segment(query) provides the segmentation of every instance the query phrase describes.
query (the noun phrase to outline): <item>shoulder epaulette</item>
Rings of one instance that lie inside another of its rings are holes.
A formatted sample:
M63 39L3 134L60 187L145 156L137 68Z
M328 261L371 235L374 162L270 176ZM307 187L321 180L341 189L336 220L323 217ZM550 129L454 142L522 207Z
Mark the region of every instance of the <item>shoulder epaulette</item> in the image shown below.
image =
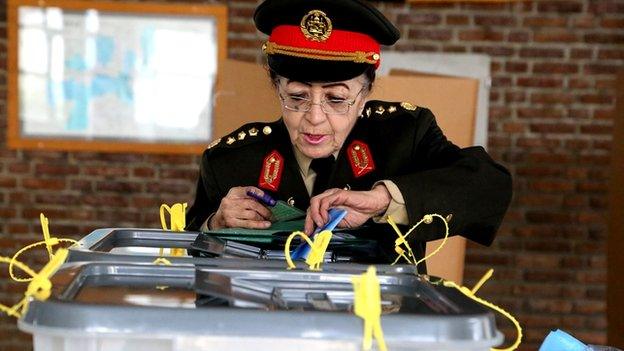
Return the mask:
M220 138L216 139L209 144L207 148L209 150L218 146L220 148L235 148L250 144L261 140L272 133L272 128L269 123L256 123L248 123L229 134Z
M414 111L418 109L418 107L408 102L403 102L399 103L395 102L391 102L372 100L367 103L363 112L362 117L367 118L381 118L388 117L397 113L401 113L405 111Z

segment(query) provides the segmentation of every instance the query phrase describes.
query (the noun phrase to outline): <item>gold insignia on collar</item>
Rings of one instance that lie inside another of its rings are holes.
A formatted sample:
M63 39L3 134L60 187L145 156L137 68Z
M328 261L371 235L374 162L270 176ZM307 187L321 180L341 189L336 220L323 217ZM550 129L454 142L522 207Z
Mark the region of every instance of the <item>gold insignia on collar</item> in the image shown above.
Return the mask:
M396 106L393 105L389 107L388 110L389 113L394 113L396 110Z
M416 110L416 106L408 102L403 102L399 105L401 105L401 107L407 110L413 111Z
M230 136L227 140L226 143L229 145L233 144L236 140L235 138Z
M268 135L272 133L272 130L270 126L265 126L262 131L264 135Z
M238 133L238 140L244 140L246 136L246 133L243 131L242 131Z
M304 35L308 40L322 42L326 41L330 36L333 28L332 23L328 16L322 11L318 10L312 10L302 18L300 25L300 29Z
M385 108L383 106L379 105L376 110L375 113L381 115L385 112Z
M258 132L258 128L257 130L255 127L250 129L249 130L248 132L250 136L257 136Z
M219 138L213 141L208 145L207 149L210 149L216 146L220 143L221 139L222 138Z

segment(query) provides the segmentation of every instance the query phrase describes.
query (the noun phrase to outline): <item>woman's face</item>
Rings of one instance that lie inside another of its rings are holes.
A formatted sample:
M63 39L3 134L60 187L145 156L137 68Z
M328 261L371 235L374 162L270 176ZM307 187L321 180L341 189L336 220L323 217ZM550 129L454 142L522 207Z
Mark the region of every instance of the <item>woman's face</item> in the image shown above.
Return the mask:
M282 100L282 115L290 137L291 142L302 153L312 159L326 157L340 149L362 111L366 100L368 80L362 75L349 80L326 83L312 83L292 81L282 77L278 78L277 85L278 94ZM303 99L309 99L312 103L308 112L290 110L288 106L300 104L306 101ZM348 102L352 102L345 114L331 113L335 110L341 110L341 106L345 106ZM325 102L323 107L320 105Z

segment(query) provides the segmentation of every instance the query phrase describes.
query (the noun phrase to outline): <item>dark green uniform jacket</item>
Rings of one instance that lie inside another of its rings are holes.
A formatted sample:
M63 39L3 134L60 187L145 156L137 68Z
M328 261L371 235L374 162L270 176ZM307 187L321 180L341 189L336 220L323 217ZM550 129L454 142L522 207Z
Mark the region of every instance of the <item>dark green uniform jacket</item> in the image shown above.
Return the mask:
M370 101L340 150L330 182L330 188L349 187L353 190L369 190L377 180L391 180L398 186L405 200L410 226L399 226L403 234L426 214L452 215L449 233L458 234L484 245L491 244L511 199L511 177L506 169L492 160L482 147L460 148L448 141L439 128L431 111L410 104ZM232 186L258 186L266 157L275 149L283 156L284 162L281 178L277 190L268 192L278 199L286 200L292 198L296 207L305 210L309 204L309 197L300 172L285 125L281 119L271 123L253 123L245 125L212 145L203 153L195 201L187 213L187 230L198 230L207 217L218 209L221 200ZM416 257L421 258L424 254L425 242L443 237L445 232L443 222L435 219L433 224L421 226L407 237ZM371 224L362 236L377 238L383 252L382 261L392 262L396 256L394 249L395 233L389 224ZM358 177L352 168L348 148L355 139L368 145L375 169Z

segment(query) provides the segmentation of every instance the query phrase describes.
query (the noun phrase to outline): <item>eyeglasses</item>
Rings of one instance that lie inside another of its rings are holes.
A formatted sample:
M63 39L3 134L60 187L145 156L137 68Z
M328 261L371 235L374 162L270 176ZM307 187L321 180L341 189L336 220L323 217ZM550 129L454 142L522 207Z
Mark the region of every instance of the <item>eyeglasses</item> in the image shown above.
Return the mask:
M279 92L279 96L282 101L282 104L285 109L296 112L306 112L310 111L313 105L320 105L322 111L328 114L340 115L348 113L351 106L354 105L357 98L364 89L363 86L352 100L342 99L340 98L324 99L319 103L313 103L311 99L310 99L295 95L286 95L285 97Z

